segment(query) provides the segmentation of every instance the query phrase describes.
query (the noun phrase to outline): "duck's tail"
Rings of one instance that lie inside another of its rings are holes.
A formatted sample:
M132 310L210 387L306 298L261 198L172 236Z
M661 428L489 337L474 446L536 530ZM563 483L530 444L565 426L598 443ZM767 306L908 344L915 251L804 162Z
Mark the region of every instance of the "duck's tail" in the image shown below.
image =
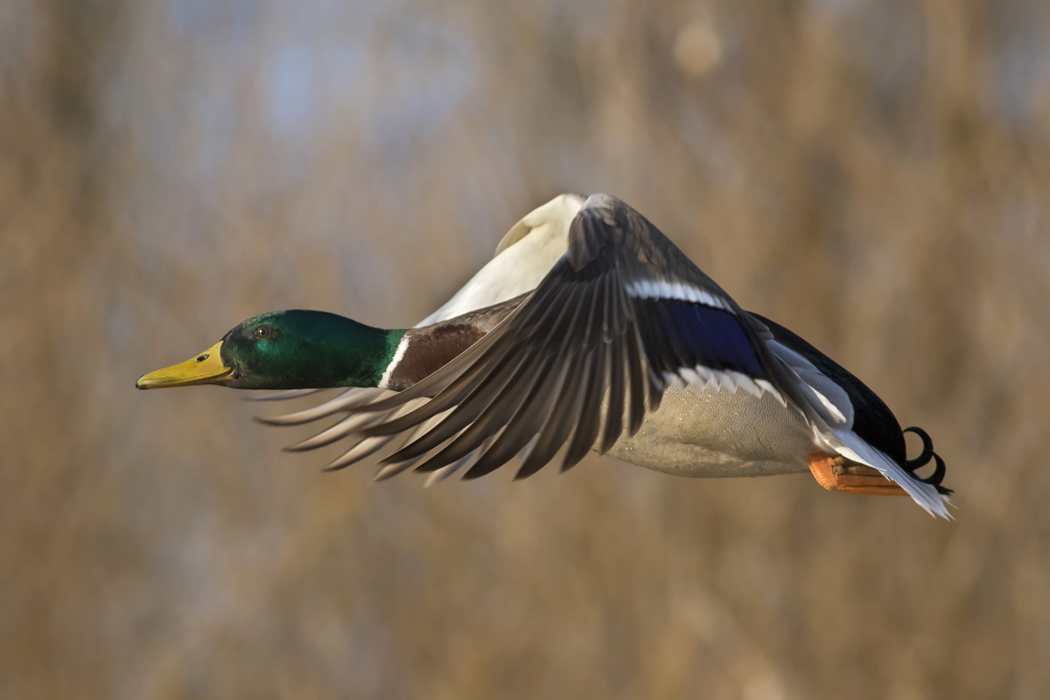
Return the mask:
M945 462L933 451L930 436L920 429L912 427L903 432L915 432L923 441L923 452L917 457L899 464L880 450L876 449L851 430L833 429L824 434L824 440L838 453L850 460L873 468L905 490L912 499L932 515L953 519L947 508L952 503L948 496L953 492L941 484L946 472ZM932 458L936 466L934 474L924 478L916 474L916 470L928 464Z
M946 465L944 461L933 449L932 439L926 431L916 426L912 426L903 430L904 434L910 432L915 434L923 441L923 450L919 456L913 459L906 459L903 467L913 478L935 487L938 493L946 496L952 494L953 490L941 485L946 474ZM935 462L935 471L929 476L924 478L917 475L916 471L930 463L931 459Z

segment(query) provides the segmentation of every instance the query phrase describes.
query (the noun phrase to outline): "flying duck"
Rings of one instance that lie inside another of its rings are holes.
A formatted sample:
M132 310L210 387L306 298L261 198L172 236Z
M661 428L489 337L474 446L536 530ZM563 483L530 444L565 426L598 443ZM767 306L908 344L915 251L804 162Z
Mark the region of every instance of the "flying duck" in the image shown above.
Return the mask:
M337 470L381 452L379 479L410 469L431 474L428 484L456 473L473 479L514 461L519 479L554 461L567 471L592 450L653 470L689 477L755 476L809 471L828 490L871 495L908 495L929 513L949 518L950 491L942 485L946 469L924 430L909 427L923 442L922 454L908 460L903 430L885 403L858 379L790 330L756 313L745 311L641 214L614 196L561 195L523 218L502 240L493 259L443 307L412 329L378 329L326 312L295 310L271 312L244 321L206 351L184 363L143 375L136 384L141 389L208 384L237 388L284 390L266 399L285 399L328 388L349 388L334 399L295 414L259 419L271 425L298 425L338 415L338 422L288 449L304 451L346 439L350 447L326 468ZM933 460L933 473L923 478L916 471Z

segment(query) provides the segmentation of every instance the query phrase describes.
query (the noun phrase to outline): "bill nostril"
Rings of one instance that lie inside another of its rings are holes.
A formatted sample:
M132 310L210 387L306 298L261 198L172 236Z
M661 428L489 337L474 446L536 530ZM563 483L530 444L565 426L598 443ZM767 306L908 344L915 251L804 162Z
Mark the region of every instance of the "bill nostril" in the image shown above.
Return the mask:
M206 360L209 356L208 354L203 354L199 356L196 359L197 362L202 362Z

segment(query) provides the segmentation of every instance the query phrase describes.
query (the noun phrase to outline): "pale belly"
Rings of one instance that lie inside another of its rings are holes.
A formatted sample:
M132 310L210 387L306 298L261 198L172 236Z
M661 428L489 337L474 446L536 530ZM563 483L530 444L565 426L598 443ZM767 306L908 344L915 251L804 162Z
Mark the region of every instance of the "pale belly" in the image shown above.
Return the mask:
M700 388L690 384L685 390L668 389L657 412L649 415L634 437L621 436L608 455L627 462L674 475L693 477L731 477L782 474L808 471L807 456L817 450L807 423L799 412L783 405L768 393L758 398L742 390L732 393L726 389Z

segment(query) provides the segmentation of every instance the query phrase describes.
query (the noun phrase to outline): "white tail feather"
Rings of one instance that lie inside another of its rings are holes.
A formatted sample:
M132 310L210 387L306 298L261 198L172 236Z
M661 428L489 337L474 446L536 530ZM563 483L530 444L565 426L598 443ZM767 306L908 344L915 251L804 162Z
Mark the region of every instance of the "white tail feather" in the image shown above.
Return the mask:
M846 430L832 429L829 434L820 435L835 451L852 461L872 467L904 489L912 499L932 515L939 516L949 520L953 519L946 506L952 503L946 495L940 494L934 486L915 479L885 454L871 446L854 432Z

